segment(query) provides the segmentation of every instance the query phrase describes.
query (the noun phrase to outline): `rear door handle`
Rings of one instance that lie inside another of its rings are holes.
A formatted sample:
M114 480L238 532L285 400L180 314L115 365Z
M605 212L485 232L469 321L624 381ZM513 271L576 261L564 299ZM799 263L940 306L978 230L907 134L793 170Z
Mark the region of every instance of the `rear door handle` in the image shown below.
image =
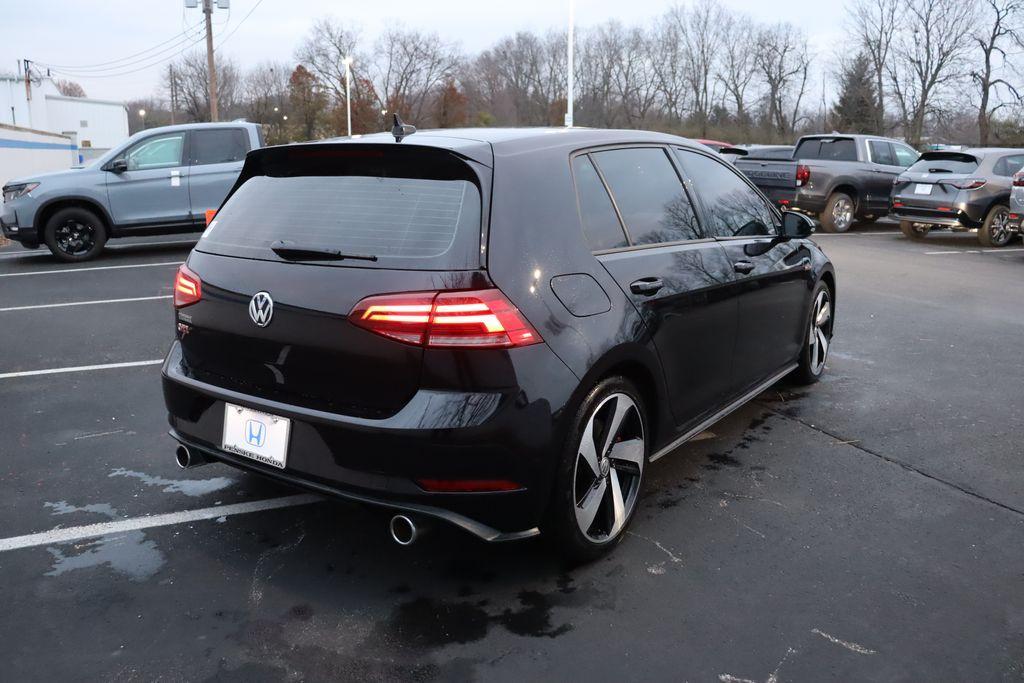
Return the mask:
M743 274L747 274L751 272L755 269L755 264L749 261L743 260L734 263L734 268L735 272Z
M663 279L655 277L645 277L632 282L629 287L631 292L638 295L644 295L649 296L658 292L664 286Z

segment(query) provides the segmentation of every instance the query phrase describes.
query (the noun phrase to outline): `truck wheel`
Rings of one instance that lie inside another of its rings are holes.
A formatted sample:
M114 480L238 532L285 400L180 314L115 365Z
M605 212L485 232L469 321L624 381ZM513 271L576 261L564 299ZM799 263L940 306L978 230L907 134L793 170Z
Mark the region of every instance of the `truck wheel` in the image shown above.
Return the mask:
M823 229L827 232L834 233L846 233L854 223L855 205L853 199L848 195L842 192L835 192L828 198L825 209L820 218Z
M1014 233L1009 224L1009 208L1004 205L996 205L990 210L978 231L979 242L985 247L1004 247L1012 240Z
M65 262L78 262L92 259L101 252L107 239L106 226L96 214L86 209L78 207L69 207L55 212L46 223L44 230L44 240L51 253L58 259Z
M922 240L926 237L932 226L905 220L900 222L900 229L906 237L912 240Z

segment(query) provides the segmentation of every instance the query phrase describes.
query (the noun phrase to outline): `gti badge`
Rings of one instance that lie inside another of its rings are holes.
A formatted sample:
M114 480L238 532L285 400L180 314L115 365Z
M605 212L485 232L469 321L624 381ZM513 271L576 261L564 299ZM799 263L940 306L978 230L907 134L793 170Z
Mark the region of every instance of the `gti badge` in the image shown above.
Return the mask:
M273 301L268 292L262 291L255 294L252 298L249 305L249 314L252 321L259 327L266 327L271 321L273 314Z

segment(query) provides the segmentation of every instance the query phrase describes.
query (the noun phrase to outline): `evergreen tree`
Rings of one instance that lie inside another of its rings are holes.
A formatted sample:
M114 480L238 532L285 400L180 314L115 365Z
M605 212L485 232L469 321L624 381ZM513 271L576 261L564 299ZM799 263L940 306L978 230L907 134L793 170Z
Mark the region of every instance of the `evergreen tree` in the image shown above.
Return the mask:
M840 76L840 88L838 100L833 107L831 118L833 127L838 131L856 133L871 133L880 134L884 131L877 130L876 111L877 96L870 58L861 52L850 62L845 65Z

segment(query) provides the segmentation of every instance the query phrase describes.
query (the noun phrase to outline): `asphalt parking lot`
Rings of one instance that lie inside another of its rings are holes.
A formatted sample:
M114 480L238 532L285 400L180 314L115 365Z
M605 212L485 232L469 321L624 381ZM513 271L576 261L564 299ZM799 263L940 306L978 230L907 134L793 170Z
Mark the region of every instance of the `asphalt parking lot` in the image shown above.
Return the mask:
M777 386L697 440L651 466L644 499L629 536L612 555L587 567L564 567L540 541L490 547L444 527L410 549L397 547L386 536L386 517L376 511L320 500L217 464L183 472L174 465L160 391L158 362L172 339L171 281L190 246L171 237L118 245L94 262L71 267L12 245L0 250L0 588L0 680L439 680L940 681L1020 680L1024 670L1024 245L985 251L971 235L934 234L922 243L910 243L892 227L818 238L836 265L839 277L835 339L826 379L811 388ZM63 540L62 530L102 523L93 537Z

